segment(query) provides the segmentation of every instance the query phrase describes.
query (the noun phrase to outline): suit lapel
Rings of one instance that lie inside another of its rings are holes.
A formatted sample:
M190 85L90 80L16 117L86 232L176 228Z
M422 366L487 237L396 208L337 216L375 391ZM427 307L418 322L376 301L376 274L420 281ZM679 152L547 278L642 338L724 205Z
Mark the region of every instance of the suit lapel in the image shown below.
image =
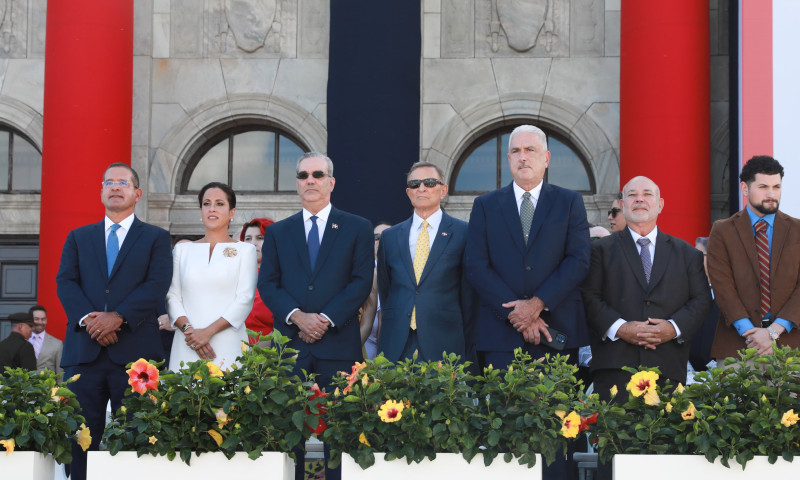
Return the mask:
M330 253L333 249L333 245L336 243L339 233L340 212L336 209L332 207L326 224L318 256L314 268L314 273L312 273L312 277L321 267Z
M294 246L295 244L298 257L308 277L310 278L312 274L308 250L302 211L289 218L291 219L288 226L289 230L289 235ZM319 263L319 255L317 260Z
M104 220L94 225L94 231L91 236L92 248L96 257L96 262L102 273L102 277L108 280L109 276L106 254L105 235L105 222Z
M771 248L770 265L770 273L771 279L774 272L773 266L777 266L779 263L783 248L786 243L786 238L789 231L789 222L787 216L779 211L776 214L773 229L773 235Z
M624 256L629 265L630 269L633 273L641 287L643 291L647 291L648 286L642 265L639 253L629 230L626 228L621 231L616 233L617 237L617 241L621 242L621 245Z
M671 261L673 246L671 237L663 233L659 229L656 239L655 251L649 285L649 289L652 289L660 280L663 276L667 268Z
M499 197L500 209L508 226L508 230L511 234L512 239L517 247L521 252L525 252L526 248L523 235L519 213L513 188L511 183L499 192Z
M423 270L419 283L421 284L432 270L446 248L452 236L452 218L443 212L442 219L439 226L439 230L435 234L434 240L426 263Z
M749 214L744 209L735 214L734 224L737 232L756 279L760 278L760 269L758 263L757 249L755 243L755 239L752 226L750 222ZM773 243L774 241L774 231L773 233Z
M413 265L413 260L411 257L409 244L410 234L413 216L412 217L401 223L398 228L398 234L396 240L396 245L403 265L411 280L412 284L416 284L416 280Z
M119 251L109 278L113 277L119 269L126 256L132 249L134 244L138 239L142 233L141 224L143 223L135 217L131 225L130 229L127 233Z
M528 240L527 249L531 246L539 231L544 224L551 207L551 196L552 190L550 185L543 182L541 190L534 213Z

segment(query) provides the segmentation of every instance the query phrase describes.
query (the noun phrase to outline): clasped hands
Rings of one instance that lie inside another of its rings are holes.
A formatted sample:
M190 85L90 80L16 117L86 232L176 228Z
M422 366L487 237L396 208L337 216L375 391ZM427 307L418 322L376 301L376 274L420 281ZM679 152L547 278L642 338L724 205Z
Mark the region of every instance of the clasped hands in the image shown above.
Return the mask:
M758 355L769 355L773 354L772 347L773 341L770 336L767 328L758 328L754 327L744 332L742 336L745 338L746 348L756 348L758 351ZM771 325L775 332L779 335L785 332L785 327L776 322Z
M185 341L189 348L195 351L201 359L210 360L216 358L215 351L209 342L213 334L208 328L195 328L191 326L184 332Z
M658 345L670 341L675 338L677 334L675 328L672 323L664 319L658 319L648 318L647 321L628 321L619 327L616 333L617 337L629 343L648 349L655 350Z
M300 329L298 336L303 341L307 343L313 343L321 339L328 330L330 323L324 316L318 313L307 313L297 310L290 316L290 321Z
M102 346L107 346L118 342L117 332L121 330L122 318L114 312L90 312L84 320L84 323L87 333Z
M517 300L502 304L502 308L513 308L512 312L508 316L508 320L515 329L522 334L525 341L532 344L537 345L542 341L542 337L546 338L549 343L553 340L547 328L549 326L540 316L545 307L544 301L536 297L526 300Z

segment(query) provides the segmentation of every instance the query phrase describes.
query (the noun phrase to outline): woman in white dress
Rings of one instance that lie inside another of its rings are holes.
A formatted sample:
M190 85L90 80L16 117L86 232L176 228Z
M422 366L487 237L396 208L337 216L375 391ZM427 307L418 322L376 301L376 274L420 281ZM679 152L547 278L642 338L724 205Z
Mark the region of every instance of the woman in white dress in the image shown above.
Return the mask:
M173 255L173 278L167 297L167 308L171 322L177 331L174 338L170 358L169 369L177 372L182 362L187 363L201 358L211 360L223 369L230 367L241 353L241 341L248 341L244 323L253 305L257 279L257 255L254 245L243 242L235 242L227 232L235 213L236 199L234 191L227 185L215 181L203 186L198 196L205 233L204 237L194 242L176 245Z

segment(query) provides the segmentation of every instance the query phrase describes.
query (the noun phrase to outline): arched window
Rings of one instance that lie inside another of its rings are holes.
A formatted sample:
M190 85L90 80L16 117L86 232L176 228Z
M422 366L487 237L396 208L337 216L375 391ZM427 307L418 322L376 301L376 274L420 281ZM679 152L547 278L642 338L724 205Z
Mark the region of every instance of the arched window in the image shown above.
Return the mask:
M198 149L188 164L181 188L182 193L198 192L203 185L213 181L221 181L230 185L235 190L242 193L287 192L294 192L296 188L295 179L296 160L307 150L300 142L281 130L263 125L250 125L231 128L216 135Z
M42 154L33 144L30 140L14 129L0 125L0 193L38 193L41 189L41 178Z
M516 125L496 130L477 139L465 152L457 163L451 181L451 192L457 194L478 194L497 189L510 183L512 178L507 159L509 137ZM544 181L585 194L595 193L595 183L586 162L567 141L550 131L543 129L547 136L551 157Z

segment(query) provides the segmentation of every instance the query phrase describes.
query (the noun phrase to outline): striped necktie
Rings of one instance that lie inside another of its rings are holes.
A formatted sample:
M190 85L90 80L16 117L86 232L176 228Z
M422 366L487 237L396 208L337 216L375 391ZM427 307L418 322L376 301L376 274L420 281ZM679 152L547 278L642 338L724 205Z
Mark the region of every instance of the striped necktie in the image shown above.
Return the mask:
M756 232L755 238L757 249L759 268L760 302L760 311L762 319L770 312L771 308L770 285L770 255L768 239L766 230L768 225L766 221L760 220L754 224Z

